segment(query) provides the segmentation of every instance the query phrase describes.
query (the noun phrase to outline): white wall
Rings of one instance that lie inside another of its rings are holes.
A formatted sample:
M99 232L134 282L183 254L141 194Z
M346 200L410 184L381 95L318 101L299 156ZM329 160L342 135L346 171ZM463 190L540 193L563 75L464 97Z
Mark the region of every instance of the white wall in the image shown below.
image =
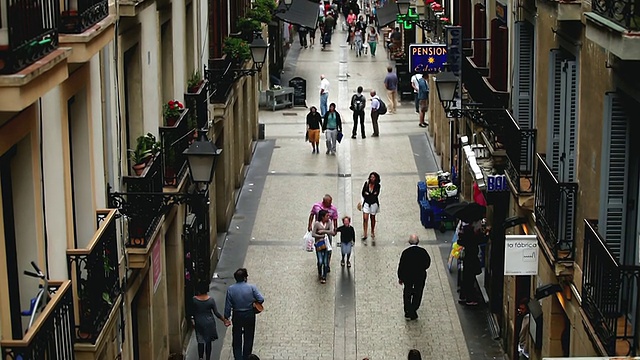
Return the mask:
M187 79L190 74L185 74L186 50L186 26L185 22L186 18L186 7L184 1L178 1L176 2L172 2L172 21L173 45L173 61L174 83L174 99L179 99L183 100L184 93L186 89L186 83Z
M197 12L200 22L198 29L196 30L199 35L196 38L196 43L195 45L200 56L197 61L201 70L205 64L208 65L207 61L209 58L209 42L210 40L208 34L208 5L207 1L203 0L192 0L199 5L199 11L198 8L194 8Z
M160 98L160 82L158 77L159 71L159 28L156 3L154 1L138 15L141 23L141 40L140 44L141 48L142 81L143 109L143 124L144 134L149 133L154 134L158 139L158 128L161 122L161 107L162 101Z
M90 85L91 123L92 137L91 149L93 165L94 179L94 191L93 195L96 208L98 209L106 207L105 161L104 152L109 150L104 145L103 122L103 103L102 105L103 94L101 72L100 54L98 52L90 61ZM105 104L107 107L111 104Z
M66 255L67 243L66 212L64 206L66 202L65 195L63 165L62 121L60 107L60 88L56 87L42 97L42 111L46 116L46 121L41 118L43 129L43 163L44 193L46 224L45 231L48 235L48 249L50 278L57 279L67 279L68 275L66 263Z

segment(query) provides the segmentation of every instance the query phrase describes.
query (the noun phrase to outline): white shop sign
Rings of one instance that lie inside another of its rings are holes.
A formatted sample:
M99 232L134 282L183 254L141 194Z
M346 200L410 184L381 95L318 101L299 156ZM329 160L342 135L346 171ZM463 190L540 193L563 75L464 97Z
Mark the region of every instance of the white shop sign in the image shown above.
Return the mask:
M538 275L538 266L539 252L537 239L537 235L505 235L505 257L504 274L505 276L514 275Z

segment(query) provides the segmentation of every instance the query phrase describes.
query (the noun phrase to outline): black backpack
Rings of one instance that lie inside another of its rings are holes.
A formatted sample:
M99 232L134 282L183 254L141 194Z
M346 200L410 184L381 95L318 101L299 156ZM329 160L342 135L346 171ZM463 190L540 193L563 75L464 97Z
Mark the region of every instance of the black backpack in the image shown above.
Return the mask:
M351 105L351 107L350 107L352 111L362 111L365 109L366 103L366 98L361 94L354 94L352 98Z
M377 98L377 99L379 103L379 107L377 111L377 112L379 115L383 115L387 113L387 108L385 103L379 98Z

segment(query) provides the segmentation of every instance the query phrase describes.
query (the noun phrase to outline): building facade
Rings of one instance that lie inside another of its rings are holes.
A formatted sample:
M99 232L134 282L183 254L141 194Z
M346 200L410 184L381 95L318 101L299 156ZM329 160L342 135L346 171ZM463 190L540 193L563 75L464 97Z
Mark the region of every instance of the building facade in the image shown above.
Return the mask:
M633 135L637 129L631 114L638 109L639 96L637 62L640 58L639 21L633 2L547 1L463 1L457 4L453 23L461 25L467 42L462 71L463 101L477 104L460 119L448 119L441 106L436 91L431 92L430 131L442 156L442 168L458 170L462 198L471 200L475 183L487 198L492 234L486 251L487 263L482 282L487 291L491 310L508 354L516 359L521 320L516 311L519 303L528 301L531 311L531 321L539 331L530 331L532 359L555 356L591 356L636 355L638 351L638 277L640 273L638 253L638 186L640 182ZM505 234L537 235L539 260L537 276L503 276ZM508 186L494 186L504 178Z
M0 14L0 250L0 345L4 356L26 359L167 359L172 354L181 354L189 333L188 304L198 281L209 280L223 244L217 241L227 229L258 132L257 116L259 76L235 76L225 85L205 73L211 59L222 57L222 41L231 34L230 23L249 2L187 0L101 1L21 1L7 1ZM174 194L185 194L192 188L183 151L197 138L198 129L205 129L207 137L223 151L216 161L214 179L206 194L207 220L195 215L197 204L191 201L166 201ZM45 280L22 274L34 270L31 261L45 274L50 299L45 307L31 305ZM169 102L177 101L183 106L172 111Z

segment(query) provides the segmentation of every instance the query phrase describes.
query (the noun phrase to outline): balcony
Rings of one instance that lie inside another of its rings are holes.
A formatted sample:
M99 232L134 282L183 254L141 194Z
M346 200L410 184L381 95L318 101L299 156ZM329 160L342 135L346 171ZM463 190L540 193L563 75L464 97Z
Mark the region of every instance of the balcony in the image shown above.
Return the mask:
M578 183L560 183L546 162L544 154L537 154L535 201L534 208L538 233L542 238L542 246L556 268L556 272L559 276L563 269L556 262L568 262L570 267L575 257L575 218Z
M96 345L111 315L120 301L120 295L116 221L116 210L98 210L96 214L98 222L98 227L87 248L67 250L67 260L69 276L73 283L76 317L75 330L76 342Z
M521 129L509 111L503 112L502 127L499 137L504 146L507 156L507 161L505 171L509 180L512 189L516 195L533 195L534 189L534 168L536 152L535 150L537 129ZM520 206L527 205L521 201Z
M597 221L585 219L584 261L582 285L582 315L586 320L588 332L595 346L603 356L636 356L638 346L638 327L639 315L638 292L640 288L640 267L620 265L618 261L607 247L606 242L597 231Z
M142 268L146 266L147 256L154 238L158 232L159 225L163 216L163 198L158 196L149 196L143 193L163 193L163 177L162 162L160 156L156 155L150 161L140 176L124 176L123 181L126 187L126 192L122 194L110 194L109 203L110 208L118 209L127 219L128 236L125 243L129 256L129 265L134 268Z
M463 59L463 77L462 79L464 87L467 91L474 102L481 103L483 107L490 108L507 108L509 105L509 93L496 90L489 82L487 78L489 74L489 68L483 67L478 67L471 58L465 56Z
M73 298L70 281L57 282L49 281L50 301L31 327L20 340L2 340L0 343L3 359L20 359L25 360L58 359L75 360L73 331L74 323Z
M61 15L60 36L60 42L61 46L72 48L72 52L68 62L73 63L84 63L89 61L92 57L112 40L114 36L114 28L115 16L109 16L109 8L107 0L65 0Z
M135 17L143 10L153 2L153 0L121 0L116 4L119 8L119 15L122 17Z
M635 0L603 0L603 1L592 1L592 11L584 13L587 20L586 37L612 53L622 60L631 61L640 60L640 4Z
M171 187L178 187L187 171L187 163L185 155L182 154L186 150L193 139L194 130L189 125L188 117L189 117L189 109L185 109L176 123L172 126L164 126L159 128L161 145L163 150L162 155L163 173L164 185Z
M204 72L209 84L215 84L215 86L210 86L211 95L210 99L210 103L225 103L232 89L234 73L232 69L234 65L231 61L225 57L221 58L209 59L209 71Z
M209 81L206 79L204 79L200 87L194 92L190 92L188 91L184 93L184 97L186 106L190 112L190 116L195 116L197 123L197 128L201 129L207 126L208 116L208 100L207 98L209 94Z

